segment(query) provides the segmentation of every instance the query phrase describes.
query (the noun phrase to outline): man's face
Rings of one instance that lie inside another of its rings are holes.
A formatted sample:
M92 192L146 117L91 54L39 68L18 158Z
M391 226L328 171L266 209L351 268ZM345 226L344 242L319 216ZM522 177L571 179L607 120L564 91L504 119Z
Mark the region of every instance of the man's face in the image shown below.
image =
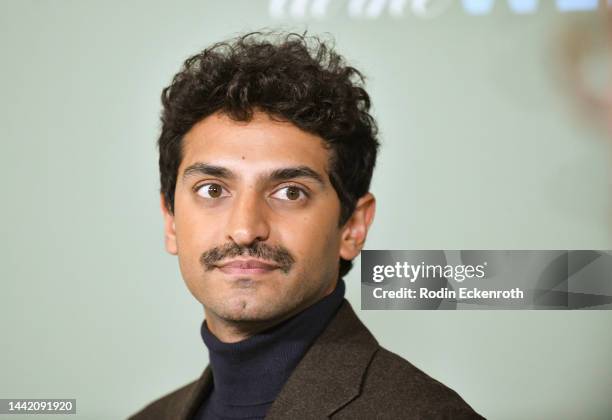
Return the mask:
M179 168L175 192L174 215L166 213L167 251L178 255L181 273L189 289L196 299L204 305L207 318L233 322L246 321L271 321L283 319L307 307L332 291L337 281L340 256L352 258L343 243L342 236L345 229L339 228L340 202L328 176L329 151L325 149L323 139L305 132L290 123L273 121L266 114L256 113L250 122L236 122L221 114L214 114L197 123L183 138L183 157Z

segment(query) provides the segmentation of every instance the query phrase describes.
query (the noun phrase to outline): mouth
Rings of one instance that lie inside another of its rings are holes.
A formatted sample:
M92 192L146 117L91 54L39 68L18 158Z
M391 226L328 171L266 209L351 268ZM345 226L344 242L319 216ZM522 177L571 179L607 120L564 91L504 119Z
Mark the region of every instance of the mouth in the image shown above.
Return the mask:
M253 259L246 260L233 260L217 265L217 268L224 273L238 275L243 275L264 274L275 270L280 267L277 265Z

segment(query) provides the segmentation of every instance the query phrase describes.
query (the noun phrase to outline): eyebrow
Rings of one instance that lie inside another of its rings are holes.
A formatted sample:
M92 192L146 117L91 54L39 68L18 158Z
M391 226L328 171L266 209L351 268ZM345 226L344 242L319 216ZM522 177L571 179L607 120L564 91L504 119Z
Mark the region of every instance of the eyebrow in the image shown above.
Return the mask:
M275 169L267 173L258 176L258 181L285 181L297 178L306 178L314 181L324 188L325 184L322 176L310 167L303 165L298 166ZM182 178L184 183L191 176L204 175L212 176L232 180L238 178L232 171L224 167L201 162L196 162L185 169Z

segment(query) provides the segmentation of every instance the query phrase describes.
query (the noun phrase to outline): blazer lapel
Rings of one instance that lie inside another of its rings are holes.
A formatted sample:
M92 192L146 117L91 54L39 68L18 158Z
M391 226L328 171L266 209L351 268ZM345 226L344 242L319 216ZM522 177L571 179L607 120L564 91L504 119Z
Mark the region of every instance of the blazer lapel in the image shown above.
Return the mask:
M189 420L193 419L204 400L212 389L213 383L212 371L209 365L207 366L198 380L192 383L187 386L185 392L179 393L176 398L169 403L168 413L172 413L172 418L179 420Z
M334 317L323 332L314 342L296 368L272 405L266 417L267 420L277 420L293 418L307 419L312 418L326 418L347 404L357 396L367 367L379 347L377 341L357 317L349 302L345 299Z

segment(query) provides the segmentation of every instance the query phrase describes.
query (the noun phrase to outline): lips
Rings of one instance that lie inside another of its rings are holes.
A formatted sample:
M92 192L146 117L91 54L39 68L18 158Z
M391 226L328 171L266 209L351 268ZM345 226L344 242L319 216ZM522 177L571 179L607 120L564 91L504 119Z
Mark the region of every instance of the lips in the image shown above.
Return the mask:
M262 261L256 260L250 259L252 260L235 260L219 265L218 268L223 272L229 274L252 274L265 273L276 269L279 266L268 263Z

